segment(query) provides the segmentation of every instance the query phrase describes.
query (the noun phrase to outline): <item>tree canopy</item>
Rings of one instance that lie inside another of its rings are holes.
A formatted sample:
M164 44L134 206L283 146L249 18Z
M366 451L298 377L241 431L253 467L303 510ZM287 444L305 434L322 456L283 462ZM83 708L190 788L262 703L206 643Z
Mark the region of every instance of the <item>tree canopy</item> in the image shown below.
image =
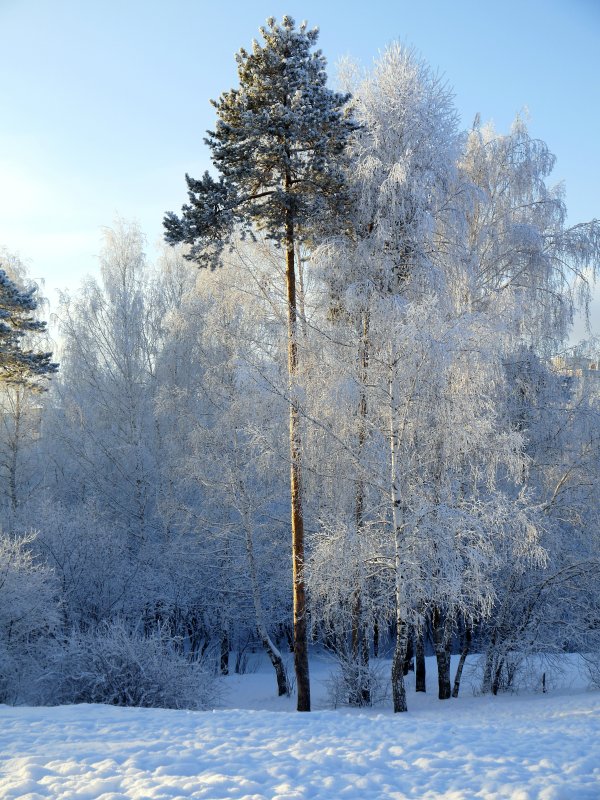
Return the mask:
M190 246L188 257L202 265L216 266L224 244L236 226L243 231L258 229L280 244L286 241L286 220L291 219L299 232L308 234L323 223L324 217L340 212L344 202L343 152L355 125L345 108L350 96L327 88L326 60L320 50L314 50L318 37L318 29L308 29L305 22L296 28L294 20L286 15L280 25L271 17L260 31L264 43L254 41L250 52L242 48L237 55L239 87L223 93L213 104L217 114L216 126L205 139L218 175L217 181L207 171L199 181L186 175L190 204L183 206L181 218L170 212L165 217L166 240L171 244L184 242Z

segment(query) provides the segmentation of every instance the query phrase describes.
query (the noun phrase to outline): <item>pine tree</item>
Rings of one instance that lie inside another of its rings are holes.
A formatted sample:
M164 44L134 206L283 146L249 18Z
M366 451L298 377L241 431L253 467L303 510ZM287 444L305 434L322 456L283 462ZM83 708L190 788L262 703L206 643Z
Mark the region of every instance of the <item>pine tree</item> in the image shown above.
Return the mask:
M59 366L51 361L52 353L31 349L26 346L28 337L32 334L41 334L45 331L46 323L35 318L34 313L38 304L35 295L36 288L20 289L7 273L6 268L10 269L10 257L0 257L0 382L19 385L41 390L40 379L56 372Z
M184 242L190 245L189 258L204 266L217 267L223 247L236 228L247 234L255 226L285 250L288 315L288 347L291 514L293 572L295 669L298 689L298 710L310 711L305 589L303 572L304 538L302 505L300 411L295 385L298 368L295 244L312 236L325 220L342 212L345 201L344 184L341 160L349 137L356 126L343 109L349 97L326 88L326 63L321 51L313 49L318 37L318 29L308 30L305 22L297 30L293 18L285 16L280 25L271 17L260 31L264 43L254 41L251 52L241 49L237 55L239 88L224 93L213 104L217 113L217 125L205 140L211 151L213 163L220 173L217 181L207 173L198 181L186 176L191 204L183 206L181 219L171 212L165 216L166 240L172 244Z

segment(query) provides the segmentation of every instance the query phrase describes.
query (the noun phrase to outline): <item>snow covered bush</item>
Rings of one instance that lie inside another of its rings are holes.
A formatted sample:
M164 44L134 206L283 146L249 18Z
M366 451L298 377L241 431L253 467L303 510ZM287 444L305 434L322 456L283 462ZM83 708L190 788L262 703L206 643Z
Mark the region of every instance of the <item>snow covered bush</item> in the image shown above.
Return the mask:
M52 670L47 676L49 695L52 702L58 704L85 703L100 703L121 706L135 706L159 708L206 708L214 704L217 695L214 677L202 660L190 661L175 651L172 641L159 630L148 636L129 630L123 622L118 621L106 624L98 630L86 632L74 631L65 643L65 648L57 657Z
M372 706L379 705L389 697L389 673L382 667L380 662L374 662L371 658L368 663L363 663L350 652L345 652L341 650L336 653L337 668L331 673L326 682L327 696L330 704L334 709L343 706Z
M0 533L0 703L34 702L36 679L40 674L45 654L57 623L57 609L54 576L51 570L37 560L31 548L37 536L33 533L19 537Z

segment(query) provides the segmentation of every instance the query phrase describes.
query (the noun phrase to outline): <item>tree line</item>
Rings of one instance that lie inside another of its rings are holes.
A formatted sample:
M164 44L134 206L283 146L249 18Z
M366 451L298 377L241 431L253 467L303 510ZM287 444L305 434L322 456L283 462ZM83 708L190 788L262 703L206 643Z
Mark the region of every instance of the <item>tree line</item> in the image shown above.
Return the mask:
M391 44L368 73L347 63L340 77L344 92L330 91L316 32L285 17L261 28L262 41L237 54L239 85L214 103L218 122L206 139L216 173L187 179L189 204L165 217L166 244L154 265L147 262L143 232L133 222L119 221L105 235L100 274L61 302L61 369L45 393L32 392L33 362L4 375L1 448L4 581L0 585L0 687L4 698L45 702L100 701L178 706L209 703L209 662L227 673L231 654L260 643L272 661L279 695L292 690L281 649L293 650L299 711L310 711L309 642L336 653L344 702L362 706L375 700L372 658L391 648L393 710L407 710L405 675L414 659L417 690L425 691L424 656L429 647L437 658L439 698L457 695L467 652L481 652L481 690L495 692L510 686L527 654L598 649L598 546L599 387L593 372L559 364L576 307L587 305L600 250L598 221L568 227L563 190L548 183L555 158L519 116L505 135L476 119L470 131L461 132L450 89L411 49ZM29 351L40 374L56 371L48 352ZM0 340L3 353L24 352L20 342L44 332L30 327L19 342ZM6 292L22 278L14 262L3 259ZM154 671L154 689L138 691L143 671ZM449 667L452 652L462 654L454 682Z

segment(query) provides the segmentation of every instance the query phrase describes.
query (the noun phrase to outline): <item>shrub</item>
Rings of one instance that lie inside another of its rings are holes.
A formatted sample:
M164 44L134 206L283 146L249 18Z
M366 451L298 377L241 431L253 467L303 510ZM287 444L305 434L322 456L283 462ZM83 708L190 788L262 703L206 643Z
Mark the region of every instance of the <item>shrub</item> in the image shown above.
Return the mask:
M214 705L216 698L216 679L201 660L189 660L175 650L171 641L160 629L148 636L129 630L123 622L111 622L94 631L74 631L65 643L65 647L57 657L52 670L47 676L49 693L52 702L58 704L83 703L100 703L114 705L182 709L203 709Z
M37 681L49 648L52 644L58 619L55 580L52 571L37 560L31 549L37 536L33 533L19 537L0 533L0 703L35 702L37 698Z
M389 678L383 675L383 670L380 664L371 660L367 666L360 664L348 654L339 652L335 655L336 667L325 682L329 703L334 708L347 705L352 706L372 706L383 702L387 696ZM364 689L368 690L368 699L362 695Z

